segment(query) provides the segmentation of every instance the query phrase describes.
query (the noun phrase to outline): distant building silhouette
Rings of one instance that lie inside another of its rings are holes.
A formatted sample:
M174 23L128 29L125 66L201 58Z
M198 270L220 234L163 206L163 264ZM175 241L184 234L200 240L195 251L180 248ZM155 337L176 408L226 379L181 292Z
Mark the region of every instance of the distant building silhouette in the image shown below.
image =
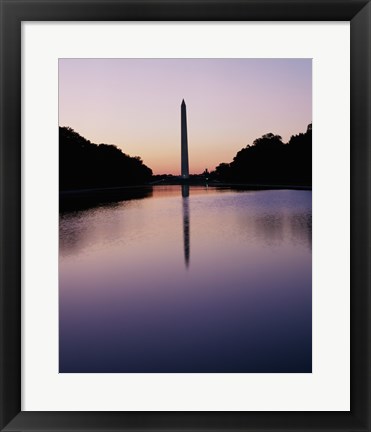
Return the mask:
M181 174L182 178L187 179L189 178L189 173L188 152L187 128L186 108L186 104L183 98L181 106Z

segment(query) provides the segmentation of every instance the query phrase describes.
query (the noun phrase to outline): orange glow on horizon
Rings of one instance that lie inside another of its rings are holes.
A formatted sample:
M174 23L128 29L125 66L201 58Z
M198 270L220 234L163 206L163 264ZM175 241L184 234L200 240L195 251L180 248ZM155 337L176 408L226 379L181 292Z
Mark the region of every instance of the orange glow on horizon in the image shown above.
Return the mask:
M94 143L114 144L129 156L139 156L154 174L167 174L180 175L180 104L184 97L187 107L189 166L190 174L201 174L206 168L211 171L221 162L231 162L238 151L266 133L271 132L282 136L284 142L288 141L291 135L306 131L307 126L312 120L312 64L310 59L60 59L59 64L59 125L71 127L82 136Z

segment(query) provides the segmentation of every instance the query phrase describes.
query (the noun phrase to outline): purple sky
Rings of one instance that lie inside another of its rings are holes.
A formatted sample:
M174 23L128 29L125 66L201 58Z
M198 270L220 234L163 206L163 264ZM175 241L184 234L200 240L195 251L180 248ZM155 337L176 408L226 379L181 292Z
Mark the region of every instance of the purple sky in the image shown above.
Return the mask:
M230 162L238 151L264 134L270 132L281 135L285 143L294 134L305 131L308 124L312 122L312 59L59 59L59 126L71 126L76 132L95 143L115 144L130 156L140 156L155 174L167 173L180 174L180 104L184 97L187 106L188 138L190 173L200 173L206 168L212 170L221 162Z

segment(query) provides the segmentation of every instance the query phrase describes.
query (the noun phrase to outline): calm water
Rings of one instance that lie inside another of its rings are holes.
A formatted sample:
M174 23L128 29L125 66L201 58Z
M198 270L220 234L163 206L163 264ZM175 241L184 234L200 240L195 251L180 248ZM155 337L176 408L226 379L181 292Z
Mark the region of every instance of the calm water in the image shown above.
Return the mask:
M311 192L290 190L260 191L236 191L225 189L194 187L164 186L154 188L139 198L62 214L60 220L60 372L311 372L312 360Z

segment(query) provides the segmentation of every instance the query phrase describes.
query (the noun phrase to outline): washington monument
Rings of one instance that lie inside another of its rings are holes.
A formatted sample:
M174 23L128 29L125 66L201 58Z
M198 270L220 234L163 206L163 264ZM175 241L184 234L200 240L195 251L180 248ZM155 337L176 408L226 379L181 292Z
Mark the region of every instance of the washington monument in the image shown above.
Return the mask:
M187 129L186 106L183 98L181 105L181 176L184 180L189 178L189 174L188 151Z

